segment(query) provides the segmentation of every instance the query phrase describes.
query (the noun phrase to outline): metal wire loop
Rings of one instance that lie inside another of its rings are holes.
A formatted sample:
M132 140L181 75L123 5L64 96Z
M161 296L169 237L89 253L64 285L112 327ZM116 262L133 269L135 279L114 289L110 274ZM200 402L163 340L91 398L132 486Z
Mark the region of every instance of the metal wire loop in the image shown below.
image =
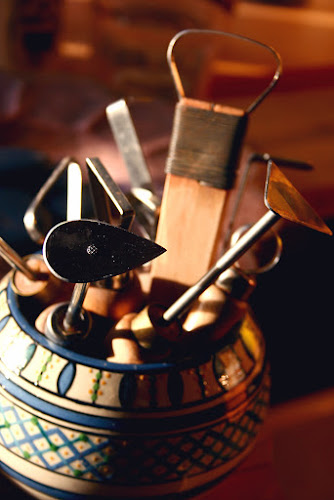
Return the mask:
M280 56L272 47L263 43L241 35L217 30L188 29L180 32L175 35L170 42L167 51L167 59L174 82L179 99L185 97L185 93L180 75L174 56L174 50L177 43L184 36L191 34L209 34L228 37L237 39L257 45L269 51L274 57L277 64L275 72L270 83L264 90L248 107L245 111L248 113L252 112L264 99L269 94L280 78L282 71L282 64Z
M267 262L261 266L251 269L244 269L237 261L234 265L242 270L245 274L250 275L258 275L267 272L275 267L278 263L280 261L283 249L283 244L282 240L280 236L274 228L270 230L275 240L276 244L276 248L274 253L271 259ZM240 227L233 233L230 242L232 247L239 239L251 226L251 224L247 224Z

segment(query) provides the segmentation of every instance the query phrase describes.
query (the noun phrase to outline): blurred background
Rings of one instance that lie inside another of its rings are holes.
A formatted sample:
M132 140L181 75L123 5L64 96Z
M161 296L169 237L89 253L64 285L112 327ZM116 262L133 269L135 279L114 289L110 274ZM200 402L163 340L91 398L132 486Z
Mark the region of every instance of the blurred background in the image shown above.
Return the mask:
M265 153L306 162L313 166L312 170L283 169L286 175L333 230L334 226L334 167L333 163L334 109L334 4L329 0L168 0L0 0L0 235L23 255L36 249L25 232L22 220L26 208L56 164L63 156L72 155L82 164L87 156L98 156L109 169L116 182L126 190L129 180L105 117L105 107L118 98L127 98L135 125L158 193L163 189L165 163L177 96L166 58L167 44L177 32L188 28L221 30L244 35L274 47L282 57L283 73L278 85L250 118L240 171L251 153ZM333 358L331 349L334 266L333 238L282 223L280 227L284 248L282 260L275 269L259 278L258 286L251 299L252 308L266 338L272 371L272 405L277 405L334 388ZM242 107L253 100L270 81L275 65L268 55L256 51L244 53L241 46L211 43L199 36L178 48L177 58L187 96ZM265 169L260 165L252 169L245 196L239 211L237 223L254 222L264 212L263 193ZM0 268L2 275L8 267L1 261ZM58 211L58 199L56 195L53 208ZM318 498L331 498L325 491Z

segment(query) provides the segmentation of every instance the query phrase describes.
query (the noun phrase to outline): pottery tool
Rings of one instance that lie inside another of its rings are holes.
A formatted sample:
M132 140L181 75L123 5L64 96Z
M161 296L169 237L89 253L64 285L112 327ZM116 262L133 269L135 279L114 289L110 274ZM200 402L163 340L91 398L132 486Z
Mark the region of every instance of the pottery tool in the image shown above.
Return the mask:
M11 268L24 274L27 279L31 281L39 281L44 276L40 273L30 268L26 261L9 245L0 237L0 256L9 264Z
M273 269L279 263L282 253L283 243L277 232L272 229L264 235L265 242L262 237L244 254L245 259L234 263L231 267L219 275L216 281L205 290L193 303L182 324L183 332L194 334L204 333L206 336L210 327L210 340L224 335L235 323L243 318L248 308L248 299L255 289L257 276ZM232 234L231 241L232 247L251 226L247 225L239 228Z
M106 109L106 115L113 134L114 138L122 157L128 172L132 186L147 189L153 193L154 189L151 176L145 160L141 146L133 123L127 103L123 98L109 105Z
M72 157L64 157L57 165L39 191L26 210L23 220L24 225L31 239L39 245L43 244L45 236L54 224L54 222L49 212L43 205L43 203L50 192L58 182L63 174L67 171L67 191L66 216L68 220L73 218L72 212L81 212L81 192L82 178L80 166ZM75 199L72 201L74 195Z
M281 72L281 64L280 57L272 48L250 39L229 33L203 30L186 30L176 35L169 44L167 56L179 100L176 106L169 152L166 165L166 178L164 187L156 240L160 244L168 249L168 253L152 264L152 284L151 297L166 304L175 298L208 270L216 258L217 246L221 239L222 223L226 208L227 196L234 184L241 150L246 130L249 115L262 101L276 84ZM184 35L206 33L215 36L230 37L265 48L274 56L277 66L271 82L258 98L245 110L186 97L173 52L176 44Z
M63 289L62 283L50 274L40 255L33 255L23 258L9 245L0 237L0 255L10 266L14 271L11 277L11 284L13 289L16 294L27 299L30 299L37 303L43 304L47 304L55 297L68 297L69 291L67 286Z
M81 218L82 206L82 173L79 164L68 158L60 162L37 196L35 202L31 206L31 220L36 222L36 214L39 210L40 204L51 189L55 185L62 174L67 170L67 186L66 209L66 215L67 221L76 220ZM73 290L73 284L66 283L53 275L49 270L42 256L37 256L43 261L43 265L48 273L50 282L56 281L61 293L57 293L50 294L47 306L35 319L35 328L43 334L45 331L45 323L50 311L54 309L54 304L63 301L70 300L73 295L76 296L79 290ZM32 235L37 236L44 242L46 234L51 228L47 229L47 224L42 225L43 231L36 228L40 227L36 223L32 223L31 228Z
M143 347L151 349L159 336L170 343L181 342L186 337L183 333L179 322L197 298L225 271L229 268L263 235L281 218L327 234L332 234L330 229L303 198L274 163L269 160L268 165L265 192L265 204L268 210L230 249L226 251L208 271L167 309L153 304L146 307L132 320L132 330L138 341Z
M89 283L118 275L135 268L156 257L166 251L162 247L125 230L100 221L81 219L82 220L64 222L57 225L47 234L43 246L43 254L45 262L52 273L58 278L66 282L76 283L70 303L57 304L49 314L46 323L45 335L56 343L67 344L72 344L79 340L81 341L90 333L92 326L91 315L83 309L83 304Z
M117 333L111 338L107 335L104 343L108 354L112 344L113 360L124 363L132 361L140 362L138 355L139 349L136 341L130 338L130 334L124 331L127 315L140 310L144 302L143 290L136 271L132 270L101 281L94 281L88 289L83 304L84 310L108 318L114 323L120 321ZM132 205L119 187L112 178L106 168L98 158L87 158L86 163L88 170L89 185L95 213L97 219L127 230L131 229L136 215Z
M82 180L81 169L77 162L69 157L65 157L59 162L26 211L23 221L26 229L32 240L39 244L43 242L46 234L49 230L52 224L50 215L43 208L43 202L50 191L60 179L64 172L67 172L67 196L66 207L68 219L80 217L81 213L81 202ZM43 305L47 305L53 302L68 299L72 292L73 286L64 283L50 274L48 269L41 255L36 255L27 256L27 258L21 262L27 262L26 269L21 272L14 272L12 280L12 285L14 290L17 295L34 300L36 304ZM41 275L39 279L32 279L27 273L27 266L29 270L34 270Z
M309 163L303 161L275 156L270 155L267 153L255 153L250 154L246 162L239 184L236 196L233 205L226 230L224 235L223 248L223 252L228 247L236 218L245 191L251 168L255 164L261 163L259 164L267 165L268 161L270 160L275 163L278 167L284 167L309 171L313 169L313 166Z
M157 227L160 210L161 201L158 196L148 189L137 187L133 187L127 194L127 196L134 208L136 213L136 220L139 224L139 230L144 237L154 240L156 236Z
M146 162L144 156L127 103L123 98L109 105L106 109L106 115L116 143L120 152L128 172L131 186L129 196L130 201L135 207L137 218L143 228L151 239L155 238L157 222L159 214L160 204L160 198L156 195L150 172Z
M89 184L94 207L95 215L97 220L118 226L124 229L129 230L132 225L135 215L134 209L120 188L111 176L101 161L97 158L86 158L86 164L88 168Z
M114 321L117 321L128 312L136 311L142 306L143 300L143 295L139 279L135 271L133 271L110 277L106 280L94 282L89 288L85 299L84 308L88 310L104 317L108 317ZM110 175L106 168L98 158L87 158L86 163L88 170L89 185L96 219L100 221L105 222L127 230L131 230L135 214L135 212L131 204L120 188Z
M104 344L106 356L106 360L110 362L126 364L133 363L138 364L142 364L144 361L142 354L142 350L138 344L131 330L131 321L136 316L136 312L125 314L118 322L114 328L110 330L106 336Z

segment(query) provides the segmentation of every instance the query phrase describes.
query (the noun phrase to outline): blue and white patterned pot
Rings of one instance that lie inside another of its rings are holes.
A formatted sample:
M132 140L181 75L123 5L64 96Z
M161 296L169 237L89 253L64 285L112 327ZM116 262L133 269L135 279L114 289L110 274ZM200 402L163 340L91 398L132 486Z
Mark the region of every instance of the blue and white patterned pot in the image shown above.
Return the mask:
M251 449L269 404L269 379L263 337L249 315L236 330L227 335L214 352L207 352L182 362L122 365L72 352L49 341L30 325L18 306L18 300L11 286L10 273L1 281L0 294L0 448L1 468L11 479L37 498L81 499L110 498L142 498L167 497L176 498L178 494L189 495L208 487L233 469Z

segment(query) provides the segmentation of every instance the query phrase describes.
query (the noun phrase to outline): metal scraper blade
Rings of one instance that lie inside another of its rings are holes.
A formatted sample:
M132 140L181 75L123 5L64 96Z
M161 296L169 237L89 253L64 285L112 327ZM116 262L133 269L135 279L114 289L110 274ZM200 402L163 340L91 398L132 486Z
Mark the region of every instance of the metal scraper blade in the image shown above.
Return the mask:
M331 235L333 233L329 228L314 210L290 182L276 165L270 161L268 165L265 193L265 203L268 208L283 218L295 223L301 224L317 231Z
M121 99L109 105L106 109L106 113L108 121L113 133L115 141L119 149L124 161L129 174L132 187L146 188L153 193L154 189L151 176L133 123L129 109L125 100Z
M53 274L64 281L75 283L86 283L100 280L117 275L138 267L164 253L165 249L153 242L122 229L103 222L87 219L62 222L48 232L43 247L43 255L46 263Z

